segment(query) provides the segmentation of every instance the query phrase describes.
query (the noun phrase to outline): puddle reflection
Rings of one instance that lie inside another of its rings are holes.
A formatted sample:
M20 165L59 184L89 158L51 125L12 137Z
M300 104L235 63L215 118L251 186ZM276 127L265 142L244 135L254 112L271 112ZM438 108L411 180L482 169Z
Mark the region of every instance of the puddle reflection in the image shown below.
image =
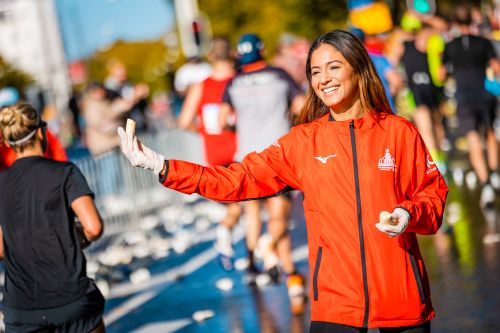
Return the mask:
M434 332L458 332L457 327L462 332L500 332L500 321L498 315L500 311L499 283L500 271L499 255L500 251L500 208L498 204L488 208L482 209L478 205L479 190L469 190L463 187L459 188L451 184L443 225L436 235L419 237L419 241L430 278L433 303L438 317L432 322Z

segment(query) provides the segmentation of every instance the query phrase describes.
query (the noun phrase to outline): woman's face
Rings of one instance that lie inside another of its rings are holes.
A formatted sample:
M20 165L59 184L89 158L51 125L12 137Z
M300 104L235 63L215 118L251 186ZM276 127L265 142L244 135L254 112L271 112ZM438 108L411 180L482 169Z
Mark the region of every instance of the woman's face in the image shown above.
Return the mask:
M316 94L323 102L326 106L335 111L344 111L350 108L358 98L358 83L352 67L346 60L339 51L329 44L322 44L311 54L311 85Z

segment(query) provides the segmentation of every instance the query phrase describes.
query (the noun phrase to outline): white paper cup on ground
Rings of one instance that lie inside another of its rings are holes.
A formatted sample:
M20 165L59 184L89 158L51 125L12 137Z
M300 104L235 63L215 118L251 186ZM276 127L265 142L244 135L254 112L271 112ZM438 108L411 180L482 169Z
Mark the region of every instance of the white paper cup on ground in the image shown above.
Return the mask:
M194 314L193 312L192 318L197 322L201 322L207 319L212 318L215 314L215 312L211 310L202 310L198 311L197 310Z

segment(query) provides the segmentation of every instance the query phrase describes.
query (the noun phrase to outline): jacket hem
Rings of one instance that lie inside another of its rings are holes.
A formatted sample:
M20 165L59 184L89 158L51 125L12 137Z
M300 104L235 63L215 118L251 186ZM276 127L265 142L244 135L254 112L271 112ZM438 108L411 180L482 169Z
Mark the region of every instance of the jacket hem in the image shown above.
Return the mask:
M436 316L433 310L427 315L419 318L413 319L406 319L396 320L392 319L384 320L368 320L368 329L377 328L392 328L396 327L417 326L425 323L429 321ZM358 318L347 317L342 318L336 317L333 321L331 317L328 319L315 317L311 317L311 322L321 322L328 326L329 323L334 324L340 324L355 327L362 328L363 323L363 319L358 317Z

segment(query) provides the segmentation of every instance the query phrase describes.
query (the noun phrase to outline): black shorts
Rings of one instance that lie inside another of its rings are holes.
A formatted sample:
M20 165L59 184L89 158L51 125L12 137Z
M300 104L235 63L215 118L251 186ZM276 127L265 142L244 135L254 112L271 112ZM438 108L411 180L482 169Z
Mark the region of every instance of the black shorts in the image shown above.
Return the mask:
M496 110L496 100L493 99L488 101L478 102L474 104L470 103L458 103L457 110L458 130L460 135L464 135L472 131L482 131L493 128Z
M79 299L63 306L53 308L32 310L14 309L4 305L4 320L6 333L56 332L87 333L97 328L102 320L102 315L104 308L105 299L97 288L95 287L85 295Z
M436 110L440 104L442 94L439 88L432 86L428 85L424 85L418 86L412 85L411 90L415 103L417 107L421 106L425 106L432 110Z

